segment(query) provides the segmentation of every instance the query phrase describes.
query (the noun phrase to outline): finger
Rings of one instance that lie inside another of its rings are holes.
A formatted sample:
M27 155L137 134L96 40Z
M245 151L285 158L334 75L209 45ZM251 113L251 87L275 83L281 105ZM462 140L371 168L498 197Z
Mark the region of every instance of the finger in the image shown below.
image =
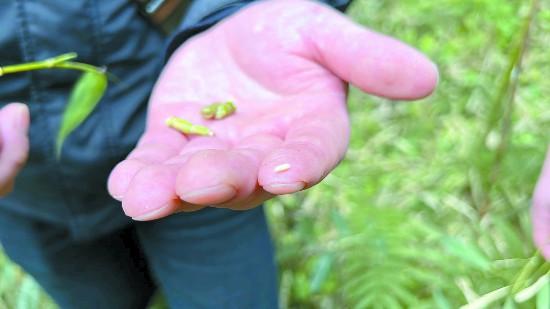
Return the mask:
M118 200L122 200L133 177L142 169L152 164L161 162L177 155L187 141L186 136L166 126L165 121L168 117L181 115L197 109L196 104L157 104L148 110L148 118L146 131L136 147L125 160L119 163L112 171L108 181L108 190L112 197Z
M122 201L122 206L125 214L137 221L146 221L158 219L167 216L176 212L190 212L199 210L205 207L198 205L193 205L181 201L175 192L175 181L178 171L181 167L181 164L152 164L143 168L133 177Z
M330 115L313 115L308 119L302 119L293 123L289 128L284 143L263 160L259 173L259 184L267 191L274 194L286 194L299 191L315 184L322 180L339 162L343 157L347 148L349 136L349 125L347 115L344 108L337 109L335 108Z
M535 243L547 260L550 260L550 149L549 149L545 163L534 193L533 200L532 216L533 222L533 231Z
M188 162L182 167L177 180L177 192L181 199L192 204L207 205L220 205L225 203L249 200L258 188L257 179L259 165L265 154L278 145L282 140L274 136L266 135L256 135L248 138L241 142L238 146L231 150L208 150L200 151L192 155Z
M3 195L10 191L13 184L13 180L19 171L24 165L28 157L29 147L28 131L30 122L30 116L28 107L20 103L13 103L6 106L0 110L0 186L1 194Z
M255 153L258 157L263 159L271 152L283 143L282 139L277 134L267 133L259 133L242 139L236 147L237 151L247 153ZM235 199L219 205L221 207L236 210L247 210L256 207L267 200L271 199L274 195L266 191L260 186L257 183L255 190L247 197L239 199Z
M371 94L396 99L415 99L427 96L434 90L438 80L438 71L435 65L422 54L416 50L394 39L367 29L353 22L344 15L332 9L312 3L310 9L315 17L312 22L307 25L302 33L313 46L310 50L310 57L343 79Z
M157 160L159 156L151 156L149 149L137 150L128 157L134 158L127 162L140 162L147 161L151 164L145 164L134 175L128 182L129 182L125 196L122 200L123 208L126 214L140 221L156 219L163 216L170 214L175 211L193 211L202 208L202 206L191 205L187 203L183 203L176 194L175 185L176 178L181 168L190 157L192 153L204 149L228 149L228 144L217 138L202 138L198 137L185 144L182 150L178 149L181 145L169 151L169 159L165 161L153 162L150 160ZM139 144L143 146L148 145L152 147L159 147L156 142L149 145L147 141ZM180 155L174 155L174 151L179 151ZM139 157L139 161L134 159Z
M175 192L175 181L179 170L179 166L164 164L152 164L141 169L132 179L122 200L122 206L126 215L131 217L135 220L140 221L152 220L167 216L185 207Z
M264 202L274 197L274 195L264 190L260 187L259 187L245 199L241 199L239 200L235 199L228 202L215 205L211 205L211 207L220 208L225 208L235 210L246 210L254 208L260 205Z
M172 157L176 156L185 144L186 140L185 136L174 130L163 128L157 130L150 130L143 135L135 149L130 153L126 159L122 161L114 168L109 177L108 184L108 190L111 196L118 200L122 200L125 195L129 185L132 180L137 173L144 168L152 164L162 162Z

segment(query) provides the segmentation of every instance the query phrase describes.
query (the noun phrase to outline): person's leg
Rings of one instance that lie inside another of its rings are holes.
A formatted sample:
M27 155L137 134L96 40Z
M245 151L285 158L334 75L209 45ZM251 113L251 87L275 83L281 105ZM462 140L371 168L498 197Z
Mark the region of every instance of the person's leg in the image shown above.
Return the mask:
M147 266L138 246L134 228L128 228L97 240L79 243L73 240L64 228L33 220L17 215L0 211L0 241L7 255L31 274L62 308L76 308L80 309L101 308L133 309L146 307L155 288L149 276Z
M208 208L192 213L181 213L159 220L137 224L139 237L153 272L171 308L277 308L277 289L276 270L271 241L262 206L248 211L240 212L222 209Z

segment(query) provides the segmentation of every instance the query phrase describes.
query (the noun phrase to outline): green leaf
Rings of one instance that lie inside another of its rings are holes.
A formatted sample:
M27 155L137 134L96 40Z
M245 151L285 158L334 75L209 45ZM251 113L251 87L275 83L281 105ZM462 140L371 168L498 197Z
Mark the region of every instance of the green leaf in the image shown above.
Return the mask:
M543 309L550 308L550 279L545 285L545 286L541 288L537 295L536 302L537 309Z
M524 256L525 241L521 240L521 230L514 228L514 226L507 221L497 217L494 220L494 226L500 235L506 240L505 244L508 250L506 253L509 256Z
M22 309L30 309L39 307L39 302L41 290L39 285L29 276L25 276L22 282L18 288L19 291L15 307Z
M449 253L461 259L463 262L472 267L474 267L480 270L485 271L489 270L491 265L490 261L474 243L469 243L449 236L443 238L443 244Z
M526 286L530 280L532 275L543 261L542 256L537 252L530 258L527 261L520 272L515 279L512 288L512 293L514 294L518 292Z
M451 309L452 307L451 303L445 295L440 289L437 289L433 292L432 297L435 305L440 309Z
M327 253L319 257L315 265L314 274L311 280L310 286L311 286L310 290L313 294L319 292L323 284L326 280L330 271L333 260L333 256Z
M63 115L62 120L56 141L56 155L58 159L60 157L63 144L68 135L72 133L77 127L83 123L93 110L102 97L107 87L107 78L105 73L100 71L86 71L80 78L75 85L70 96L69 100Z

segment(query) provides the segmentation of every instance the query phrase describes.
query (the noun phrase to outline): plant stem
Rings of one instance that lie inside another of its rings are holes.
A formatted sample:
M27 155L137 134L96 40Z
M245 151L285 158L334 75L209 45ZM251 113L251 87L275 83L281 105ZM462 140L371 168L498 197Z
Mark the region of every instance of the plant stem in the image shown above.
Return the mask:
M496 150L495 162L491 177L492 182L494 182L498 176L501 165L508 146L512 129L512 116L515 105L515 97L522 68L522 62L527 50L530 35L530 31L534 22L539 0L533 0L531 6L529 14L522 29L521 40L517 49L514 61L514 67L509 68L510 78L508 90L508 96L503 105L503 118L500 130L501 130L501 137L500 142Z
M92 65L87 64L78 62L63 62L65 63L60 63L53 68L64 69L70 69L84 71L89 72L104 73L106 72L105 68L102 68L96 67Z
M522 62L527 50L530 35L530 31L535 20L539 0L532 0L529 12L522 25L517 43L510 54L508 66L506 69L504 77L499 86L499 91L491 105L491 109L484 133L481 137L480 143L480 147L485 148L485 143L493 130L500 126L499 130L500 141L495 150L490 171L482 173L482 187L484 190L484 200L478 213L482 216L488 212L490 205L488 194L499 174L500 170L509 142L512 129L512 116L515 104L515 96L518 84L522 66ZM501 120L499 126L499 118Z
M35 70L52 69L70 69L84 71L89 71L103 73L106 71L102 68L98 68L94 66L83 63L68 61L77 58L77 53L67 53L61 55L43 60L20 64L11 65L3 67L0 67L0 76L8 74L18 73L23 72Z
M531 257L530 257L517 276L511 286L511 294L515 294L524 288L533 273L541 263L542 259L538 251Z

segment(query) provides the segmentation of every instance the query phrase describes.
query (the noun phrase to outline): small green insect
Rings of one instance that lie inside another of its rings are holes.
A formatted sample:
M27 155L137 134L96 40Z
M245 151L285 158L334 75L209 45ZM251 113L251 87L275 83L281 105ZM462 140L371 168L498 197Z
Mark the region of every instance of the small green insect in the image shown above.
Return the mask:
M215 119L217 120L225 118L232 114L236 111L236 107L232 101L229 101L225 103L215 103L205 106L201 111L202 116L206 119Z
M214 132L205 126L199 125L195 125L188 121L184 119L177 117L173 116L166 119L165 123L167 126L177 130L185 134L191 134L203 136L213 136Z

